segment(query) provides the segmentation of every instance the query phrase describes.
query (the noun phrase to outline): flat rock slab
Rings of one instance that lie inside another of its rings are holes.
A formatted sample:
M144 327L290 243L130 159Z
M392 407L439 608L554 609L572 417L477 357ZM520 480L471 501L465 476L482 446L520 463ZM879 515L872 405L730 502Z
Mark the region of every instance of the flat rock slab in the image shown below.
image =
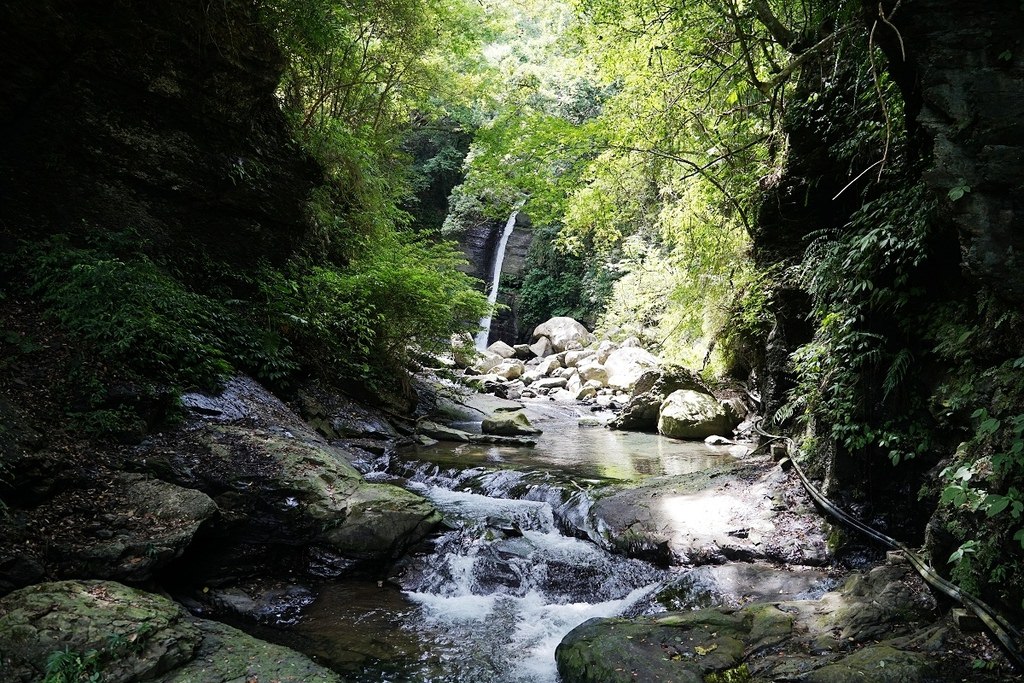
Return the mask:
M822 565L828 558L824 521L814 510L800 486L778 467L765 471L759 459L746 464L724 463L720 468L678 477L661 477L599 499L590 511L595 525L607 545L617 551L667 564L704 564L735 560L750 561L760 559L799 564Z

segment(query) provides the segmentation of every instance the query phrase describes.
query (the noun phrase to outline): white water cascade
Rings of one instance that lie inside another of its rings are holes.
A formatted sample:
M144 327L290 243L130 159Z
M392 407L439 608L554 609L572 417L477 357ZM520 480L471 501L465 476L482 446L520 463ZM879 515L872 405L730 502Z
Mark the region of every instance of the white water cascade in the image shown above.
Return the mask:
M498 294L502 266L508 241L515 227L518 211L514 211L510 216L505 226L497 247L488 296L489 310L493 310ZM475 337L475 346L477 350L482 351L487 347L492 315L489 313L478 322L482 329Z

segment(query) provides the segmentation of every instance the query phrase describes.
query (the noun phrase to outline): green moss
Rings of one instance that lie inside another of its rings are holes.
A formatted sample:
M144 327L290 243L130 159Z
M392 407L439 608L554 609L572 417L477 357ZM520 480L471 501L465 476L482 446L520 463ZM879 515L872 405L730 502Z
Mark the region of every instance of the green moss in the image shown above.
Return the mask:
M737 667L718 672L707 673L704 678L705 683L747 683L753 680L747 664L743 664Z

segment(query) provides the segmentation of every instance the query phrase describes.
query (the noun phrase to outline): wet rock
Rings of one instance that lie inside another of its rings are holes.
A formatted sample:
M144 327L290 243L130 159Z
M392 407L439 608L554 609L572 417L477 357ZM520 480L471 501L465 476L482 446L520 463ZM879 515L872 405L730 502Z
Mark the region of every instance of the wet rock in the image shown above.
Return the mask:
M658 432L668 437L684 439L703 439L709 436L730 434L736 423L726 412L724 408L712 395L684 389L675 391L668 395L661 406L658 422Z
M579 348L591 341L592 336L582 324L569 317L554 317L536 327L533 332L533 339L537 340L543 337L549 339L554 353L566 351L573 342L580 343ZM536 355L548 355L539 353Z
M604 365L608 375L607 383L611 388L630 392L644 372L659 367L658 359L648 352L638 347L624 347L611 352Z
M431 421L423 421L418 424L418 431L426 436L439 441L456 442L469 443L469 433L453 428L441 425Z
M538 434L542 431L532 426L524 412L518 411L496 413L485 419L482 424L482 430L484 434L489 434L505 436L528 436Z

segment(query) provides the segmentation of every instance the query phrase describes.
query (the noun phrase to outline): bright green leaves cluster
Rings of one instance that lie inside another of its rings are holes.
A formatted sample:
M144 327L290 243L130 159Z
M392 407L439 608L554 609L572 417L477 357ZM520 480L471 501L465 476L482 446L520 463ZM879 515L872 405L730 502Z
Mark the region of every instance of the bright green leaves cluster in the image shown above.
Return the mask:
M607 271L606 280L619 280L607 301L609 308L603 328L625 330L621 323L641 300L654 300L630 332L661 342L672 359L700 363L724 329L738 289L752 277L747 257L747 234L758 199L760 179L776 174L784 144L779 132L779 99L795 71L790 54L752 10L737 3L688 3L665 6L656 2L620 3L603 0L578 0L570 5L576 16L572 22L547 21L538 3L524 3L524 12L533 12L533 26L560 33L555 41L540 41L523 28L531 19L516 15L525 46L509 40L494 54L522 56L508 72L508 87L498 112L480 131L467 164L467 177L455 201L468 210L449 221L451 231L469 223L482 211L500 219L521 201L535 223L558 229L557 248L588 260L587 272ZM793 12L789 3L759 3L796 29L814 23L813 13ZM566 6L545 2L546 12L564 16Z
M273 287L280 295L275 304L279 321L290 327L289 338L294 339L305 360L318 368L320 375L341 374L382 390L388 382L402 376L413 354L421 352L439 352L447 348L453 329L474 324L487 311L486 299L475 292L468 277L457 270L465 262L451 244L433 242L400 233L392 233L367 244L360 257L343 267L317 266L298 272L294 279L278 281Z
M274 0L264 6L264 21L275 33L288 61L279 95L296 137L326 171L326 184L311 196L309 218L316 230L303 255L294 259L285 270L267 272L261 285L273 317L320 375L355 380L380 388L403 377L413 350L436 350L457 330L471 329L487 307L485 299L474 291L471 281L456 268L461 264L456 246L413 236L412 232L439 223L438 217L415 217L415 194L460 164L459 138L465 128L475 125L478 99L488 97L482 43L492 32L493 19L484 5L466 0L396 0L380 3L357 0Z

